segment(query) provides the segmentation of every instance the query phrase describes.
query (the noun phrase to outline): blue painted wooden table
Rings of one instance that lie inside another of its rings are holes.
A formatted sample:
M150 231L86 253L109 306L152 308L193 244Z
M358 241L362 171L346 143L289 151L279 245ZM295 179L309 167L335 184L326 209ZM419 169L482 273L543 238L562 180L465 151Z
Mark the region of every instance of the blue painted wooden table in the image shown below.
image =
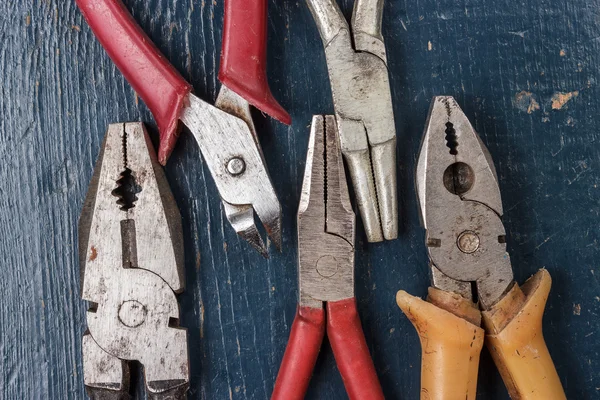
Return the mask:
M362 233L357 237L356 290L364 331L387 399L416 399L419 395L420 346L414 329L395 304L395 293L399 288L424 296L428 283L424 232L419 225L413 179L416 156L431 96L444 94L455 96L489 148L495 160L503 196L508 244L519 283L544 266L555 278L543 323L546 339L569 399L600 399L599 265L600 161L600 0L428 0L412 1L388 0L385 7L384 26L398 134L400 237L392 242L368 246ZM151 115L103 51L71 0L13 0L0 2L0 252L2 260L0 292L0 399L83 399L81 337L85 329L85 305L80 299L77 254L77 220L107 124L120 121L147 121L155 141L158 135ZM215 186L191 136L184 133L165 170L184 219L187 290L180 298L183 325L189 329L192 380L190 399L268 399L287 341L296 306L296 251L295 218L304 166L311 114L333 112L322 44L303 0L271 1L269 19L269 79L275 95L294 117L290 128L256 114L261 141L283 209L283 252L265 260L238 238L225 219ZM221 42L223 2L199 0L127 0L127 5L141 25L202 98L213 102L219 85L216 78ZM347 398L330 349L326 343L315 368L308 399L342 399ZM478 399L507 399L507 394L486 350L482 353ZM349 17L352 1L343 0L342 7Z

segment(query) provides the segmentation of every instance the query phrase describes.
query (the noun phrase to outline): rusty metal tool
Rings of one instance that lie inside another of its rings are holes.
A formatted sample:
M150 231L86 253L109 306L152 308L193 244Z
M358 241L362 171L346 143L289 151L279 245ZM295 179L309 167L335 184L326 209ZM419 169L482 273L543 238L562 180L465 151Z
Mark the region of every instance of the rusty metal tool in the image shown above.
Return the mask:
M431 285L426 302L401 290L397 294L397 303L417 329L422 345L421 399L436 400L475 399L480 351L485 341L512 399L528 400L566 399L564 392L542 334L542 317L551 286L551 277L543 268L521 286L514 282L510 257L506 250L506 234L501 218L503 212L497 175L491 156L465 115L452 97L435 97L432 102L417 165L416 184L422 222L426 230L426 244L430 260Z
M281 208L269 176L250 111L251 104L286 124L291 123L291 118L272 95L266 77L266 42L267 0L226 0L223 37L219 77L222 84L214 106L195 96L190 85L165 58L138 25L120 0L76 0L85 18L105 50L151 111L157 123L160 133L159 161L164 165L173 149L178 136L178 121L182 121L193 134L218 189L227 218L237 233L264 256L268 257L268 251L255 224L255 211L276 248L281 249Z
M396 171L396 134L387 65L385 45L381 32L383 0L355 0L351 28L348 24L335 0L306 0L318 28L324 46L342 152L346 161L356 196L358 206L368 241L373 242L396 239L398 234L397 184Z
M383 395L362 329L357 309L354 291L354 258L355 216L351 207L334 116L315 116L313 118L301 197L297 218L298 222L298 261L299 299L297 313L291 329L290 337L276 381L272 400L299 400L304 398L326 329L336 361L350 399L383 399Z
M87 315L88 329L82 339L84 381L88 395L93 399L128 399L130 370L129 361L139 361L143 367L148 398L156 400L172 400L185 399L189 381L189 369L187 331L179 326L179 307L176 295L184 289L183 258L183 242L180 215L145 129L142 123L110 124L89 188L79 223L79 254L81 271L82 297L90 306Z

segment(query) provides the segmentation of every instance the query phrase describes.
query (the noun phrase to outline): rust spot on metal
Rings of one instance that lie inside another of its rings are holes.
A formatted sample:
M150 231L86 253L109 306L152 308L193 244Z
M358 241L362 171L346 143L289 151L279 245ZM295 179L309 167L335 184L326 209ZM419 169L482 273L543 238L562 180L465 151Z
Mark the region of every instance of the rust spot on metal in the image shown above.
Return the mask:
M91 248L90 254L89 261L94 261L97 257L97 250L93 245Z

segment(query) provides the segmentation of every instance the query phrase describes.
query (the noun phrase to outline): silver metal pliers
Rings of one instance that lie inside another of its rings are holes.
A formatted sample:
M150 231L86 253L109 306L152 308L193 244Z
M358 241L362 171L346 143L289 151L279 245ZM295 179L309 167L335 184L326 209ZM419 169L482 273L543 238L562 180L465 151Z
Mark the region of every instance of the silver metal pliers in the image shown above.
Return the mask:
M368 241L373 242L396 239L398 232L396 161L396 136L384 41L381 34L383 0L355 0L351 30L335 0L306 0L316 22L324 45L342 151L349 170Z
M299 298L297 312L290 333L290 337L278 375L271 400L302 400L305 396L326 332L339 370L350 399L362 399L377 400L384 399L381 387L360 322L354 288L355 256L355 215L352 211L334 116L319 116L313 117L300 203L297 216L298 232L298 268Z
M180 215L145 129L141 123L110 124L92 179L79 222L79 251L82 285L82 298L90 303L87 319L88 330L82 339L84 379L87 393L93 399L129 399L129 361L138 360L143 366L148 399L184 399L189 385L189 362L186 330L179 327L179 306L176 296L184 287L183 264L183 245Z
M419 335L422 348L421 373L421 398L475 400L477 396L477 381L480 353L485 342L512 399L566 399L559 377L543 337L542 318L551 285L551 278L548 270L542 269L522 285L515 283L510 257L507 251L506 231L501 219L503 212L499 183L491 155L454 98L447 96L433 98L417 163L416 182L421 219L425 228L431 283L426 301L402 291L397 292L397 303L415 327Z

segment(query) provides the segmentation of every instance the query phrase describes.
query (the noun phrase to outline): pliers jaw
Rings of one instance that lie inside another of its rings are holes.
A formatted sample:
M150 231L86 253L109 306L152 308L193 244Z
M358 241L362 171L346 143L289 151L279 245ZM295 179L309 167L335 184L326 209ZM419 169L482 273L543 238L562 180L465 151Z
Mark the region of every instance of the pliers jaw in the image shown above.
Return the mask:
M354 253L355 217L350 203L334 116L313 116L303 185L298 214L298 229L300 305L322 308L322 302L350 298L354 296Z
M307 0L324 44L342 152L346 160L357 198L357 203L369 242L396 239L398 227L396 161L396 136L390 87L383 40L381 34L382 0L359 0L355 2L351 30L335 0Z
M416 183L422 222L427 229L427 209L433 206L438 198L453 198L456 194L460 199L480 202L486 205L501 217L502 213L502 203L496 170L489 152L454 98L450 96L436 96L432 100L417 162Z
M501 221L502 207L497 175L489 153L465 115L452 97L441 96L433 98L417 163L416 185L422 223L426 229L426 242L432 266L432 279L436 287L464 294L467 290L463 282L476 282L479 301L484 308L491 306L503 295L512 282L513 276L509 257L506 251L505 229Z
M79 220L79 256L82 280L82 286L85 281L85 271L88 264L97 258L92 256L100 251L99 246L107 246L106 252L113 252L114 241L121 242L121 233L115 238L102 237L102 232L114 229L114 221L135 220L138 243L153 243L153 251L162 252L163 263L152 260L146 264L143 260L146 253L139 254L144 265L139 267L153 271L163 277L176 293L183 291L184 285L184 269L183 236L179 211L144 125L140 123L110 124L100 151ZM137 267L140 261L136 259L130 267Z
M255 214L260 220L277 249L281 249L281 207L269 176L250 113L248 102L223 85L214 107L192 95L188 95L188 101L180 118L190 130L198 144L217 187L228 219L238 235L251 244L258 252L268 259L268 250L262 239L255 222Z
M147 134L141 123L111 125L108 130L93 177L79 224L79 252L82 269L82 298L91 304L87 314L88 330L83 339L84 367L84 380L90 395L116 398L127 393L129 373L128 361L137 360L143 365L147 391L152 399L183 399L189 383L189 366L186 330L178 327L179 307L175 293L182 292L184 284L181 218Z

